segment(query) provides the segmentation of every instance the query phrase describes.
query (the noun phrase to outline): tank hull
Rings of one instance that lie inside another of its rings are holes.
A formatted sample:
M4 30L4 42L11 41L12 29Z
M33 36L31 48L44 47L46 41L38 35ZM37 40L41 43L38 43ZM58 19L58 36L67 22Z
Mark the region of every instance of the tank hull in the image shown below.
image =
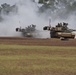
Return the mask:
M62 38L60 37L66 38L70 38L74 39L75 38L75 34L74 33L70 33L60 32L55 32L51 31L50 33L50 37L53 38Z

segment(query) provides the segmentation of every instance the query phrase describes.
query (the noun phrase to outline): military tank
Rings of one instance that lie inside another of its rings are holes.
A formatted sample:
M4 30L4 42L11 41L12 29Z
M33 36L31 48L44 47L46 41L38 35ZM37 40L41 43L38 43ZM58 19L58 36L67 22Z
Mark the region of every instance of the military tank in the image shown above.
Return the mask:
M33 37L34 35L33 34L36 30L36 25L32 25L34 24L28 26L24 28L19 27L21 28L16 28L17 33L18 32L21 32L24 37Z
M62 22L64 23L58 23L55 27L47 26L43 27L43 30L49 30L50 32L50 37L53 38L60 38L62 40L71 38L74 39L75 37L75 33L72 32L75 31L76 31L76 30L72 29L69 29L68 27L68 23Z

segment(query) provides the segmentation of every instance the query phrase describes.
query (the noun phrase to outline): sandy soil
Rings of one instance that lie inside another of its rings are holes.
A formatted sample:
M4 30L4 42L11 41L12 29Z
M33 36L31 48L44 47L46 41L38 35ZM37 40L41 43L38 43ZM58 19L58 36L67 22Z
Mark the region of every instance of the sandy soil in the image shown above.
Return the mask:
M61 41L60 39L53 39L49 38L51 39L47 38L32 38L18 37L0 37L0 44L14 44L18 45L16 44L21 45L28 45L41 46L76 46L76 39L72 39L66 40Z

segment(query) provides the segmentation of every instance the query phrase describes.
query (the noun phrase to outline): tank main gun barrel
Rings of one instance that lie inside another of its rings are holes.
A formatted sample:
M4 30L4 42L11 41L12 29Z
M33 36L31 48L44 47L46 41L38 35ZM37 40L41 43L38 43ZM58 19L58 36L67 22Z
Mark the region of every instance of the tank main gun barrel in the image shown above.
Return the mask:
M76 31L76 30L72 29L68 29L67 31L71 32Z
M76 30L70 29L70 31L76 31Z

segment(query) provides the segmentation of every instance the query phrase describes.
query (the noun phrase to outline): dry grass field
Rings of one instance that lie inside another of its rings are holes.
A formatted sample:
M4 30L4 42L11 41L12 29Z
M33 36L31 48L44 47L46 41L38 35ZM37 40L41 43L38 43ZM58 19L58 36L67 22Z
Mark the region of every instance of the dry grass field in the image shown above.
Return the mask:
M62 40L56 39L36 39L20 38L5 38L1 37L0 40L0 75L76 75L76 40L60 41Z

